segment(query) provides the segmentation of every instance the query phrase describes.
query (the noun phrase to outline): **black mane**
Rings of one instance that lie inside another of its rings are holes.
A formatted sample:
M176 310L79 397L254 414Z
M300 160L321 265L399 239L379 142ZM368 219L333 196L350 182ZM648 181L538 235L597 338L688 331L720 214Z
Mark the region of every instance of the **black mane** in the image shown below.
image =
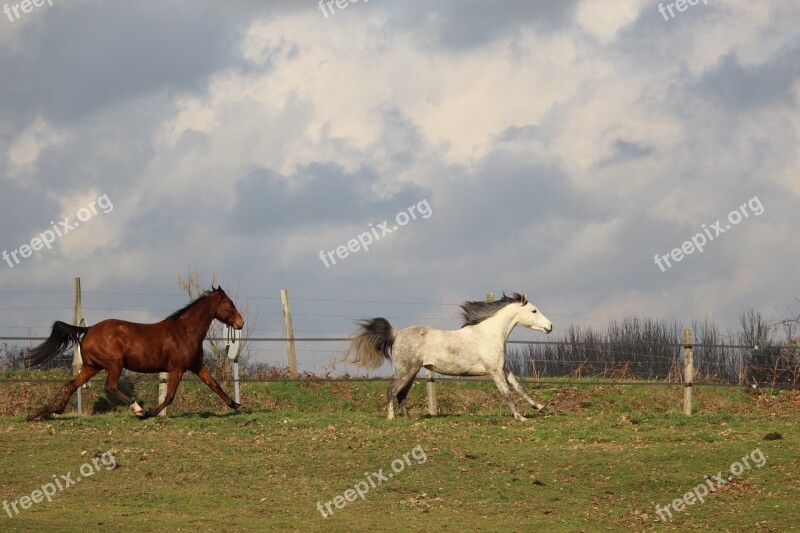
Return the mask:
M511 303L516 303L527 304L527 297L518 293L513 293L509 296L504 293L501 299L493 301L468 301L460 306L462 310L461 315L463 322L462 328L469 325L475 325L493 316L499 311Z
M175 320L179 319L182 315L195 305L206 297L216 291L213 289L204 292L194 300L187 304L187 305L171 314L168 318Z

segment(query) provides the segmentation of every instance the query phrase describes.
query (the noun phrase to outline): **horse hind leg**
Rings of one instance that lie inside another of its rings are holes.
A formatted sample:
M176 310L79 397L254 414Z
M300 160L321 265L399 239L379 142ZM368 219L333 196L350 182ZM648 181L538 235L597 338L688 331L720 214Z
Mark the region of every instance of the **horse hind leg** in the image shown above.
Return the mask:
M387 419L392 421L395 417L394 408L394 400L396 399L399 406L404 409L404 414L407 414L403 401L407 395L415 377L421 366L421 364L415 368L398 368L396 376L392 383L389 387L387 391L388 410Z
M139 418L146 418L146 413L139 403L133 400L118 389L118 384L119 378L123 367L119 366L117 367L107 368L107 378L104 389L109 396L116 399L120 402L129 406Z
M70 398L75 391L100 371L102 369L92 366L84 365L78 375L72 380L66 383L62 389L61 395L57 404L53 405L48 404L36 413L29 416L27 420L36 420L49 418L53 414L62 414L66 408Z
M414 382L414 377L409 381L398 391L397 396L398 405L401 409L403 416L408 417L407 404L404 402Z
M545 406L535 401L532 397L527 394L512 372L510 370L506 372L506 377L508 382L520 396L522 396L530 405L534 407L539 411L545 408Z

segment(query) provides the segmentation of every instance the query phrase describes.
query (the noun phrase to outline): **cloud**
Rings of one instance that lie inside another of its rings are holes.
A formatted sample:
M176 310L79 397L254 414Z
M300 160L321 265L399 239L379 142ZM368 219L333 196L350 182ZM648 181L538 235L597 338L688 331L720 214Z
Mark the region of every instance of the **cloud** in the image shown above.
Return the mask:
M582 0L578 6L576 18L578 25L602 44L608 44L613 41L619 32L637 19L644 5L643 0L627 0L614 2L612 9L605 0Z
M37 169L37 165L41 152L52 146L56 146L64 143L69 136L66 132L58 130L39 117L16 137L9 148L8 157L9 167L7 176L23 183L28 179L35 179L34 175Z
M722 0L689 10L666 23L655 7L639 1L445 1L433 3L362 2L325 19L314 3L288 2L172 2L168 4L115 4L98 0L56 6L31 15L22 25L0 25L0 130L3 201L2 247L12 249L98 194L108 193L115 211L91 221L57 249L0 276L0 292L13 287L55 289L70 285L63 272L80 272L93 287L135 292L176 292L175 276L190 269L238 285L244 295L272 295L285 286L299 299L298 329L348 332L355 317L393 313L402 324L428 317L441 326L454 325L435 304L456 303L491 292L527 290L545 312L610 319L633 313L668 319L706 311L727 326L747 307L791 309L796 295L788 265L798 262L791 243L797 226L799 116L798 12L792 0ZM757 193L766 212L665 273L652 261ZM385 238L370 250L326 269L318 258L319 250L329 250L425 198L435 213ZM403 311L341 301L428 302ZM65 318L51 312L4 318L16 324ZM281 329L279 310L271 309L259 319L259 329ZM160 318L179 298L136 318ZM315 299L339 300L320 312Z

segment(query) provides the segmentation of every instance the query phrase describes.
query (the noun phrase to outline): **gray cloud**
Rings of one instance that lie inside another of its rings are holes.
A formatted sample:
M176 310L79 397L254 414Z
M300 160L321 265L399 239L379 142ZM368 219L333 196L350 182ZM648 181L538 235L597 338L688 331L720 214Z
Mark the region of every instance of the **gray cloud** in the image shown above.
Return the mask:
M797 105L797 99L794 88L800 79L800 46L795 45L784 49L765 63L749 67L742 66L733 54L728 54L722 58L716 68L705 73L692 88L693 92L699 96L718 103L726 109L735 110L747 110L766 106L771 107L779 107L787 105Z
M447 49L460 50L469 50L512 35L524 28L545 32L556 32L570 25L578 0L566 0L555 2L544 0L519 1L515 0L499 0L492 2L477 0L444 0L436 3L410 3L398 12L400 21L408 27L417 28L421 25L429 30L436 28L439 45Z
M254 169L237 187L237 201L232 229L243 234L256 234L266 232L283 231L287 228L299 229L348 224L366 224L371 221L380 221L426 196L427 192L417 187L407 187L389 199L378 199L370 188L378 182L378 175L370 168L362 168L350 173L332 164L313 164L299 170L295 175L288 177L279 176L267 169Z

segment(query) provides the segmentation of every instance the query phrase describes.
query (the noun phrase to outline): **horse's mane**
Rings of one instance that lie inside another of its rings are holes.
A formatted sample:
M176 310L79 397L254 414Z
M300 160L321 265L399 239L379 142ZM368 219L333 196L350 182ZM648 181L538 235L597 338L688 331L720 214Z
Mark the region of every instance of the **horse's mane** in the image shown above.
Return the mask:
M461 315L463 322L462 328L469 325L475 325L493 316L503 308L512 303L519 303L524 305L528 303L527 298L519 293L513 293L509 296L504 293L501 299L493 301L468 301L460 306L462 310Z
M180 318L187 311L202 300L216 291L215 289L210 289L212 290L207 290L201 294L194 300L187 304L187 305L171 314L169 318L176 320Z

